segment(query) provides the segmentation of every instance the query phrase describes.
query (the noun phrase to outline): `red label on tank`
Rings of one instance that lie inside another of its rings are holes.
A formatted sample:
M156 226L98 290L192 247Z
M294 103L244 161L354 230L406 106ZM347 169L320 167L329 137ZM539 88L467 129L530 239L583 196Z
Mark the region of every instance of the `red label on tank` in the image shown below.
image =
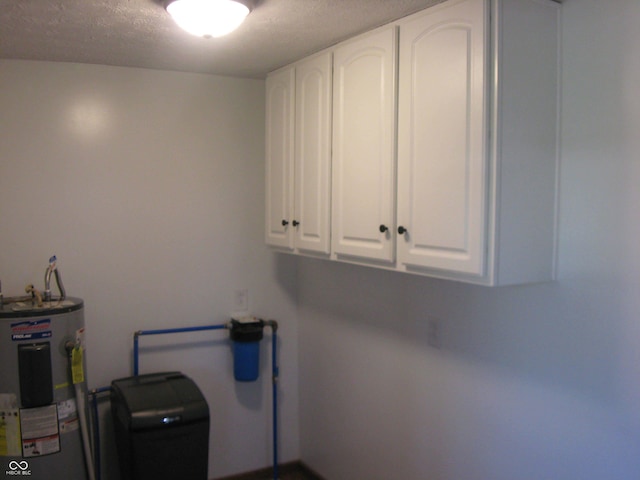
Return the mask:
M12 341L17 341L37 339L48 338L52 337L51 326L51 319L42 319L44 320L28 321L24 321L11 324L12 337Z

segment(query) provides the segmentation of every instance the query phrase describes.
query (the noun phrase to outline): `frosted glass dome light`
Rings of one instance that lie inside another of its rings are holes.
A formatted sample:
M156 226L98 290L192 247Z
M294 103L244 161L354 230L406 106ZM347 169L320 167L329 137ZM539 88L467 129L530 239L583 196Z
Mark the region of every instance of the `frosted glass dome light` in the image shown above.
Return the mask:
M169 0L166 5L166 9L180 27L194 35L207 38L225 36L240 26L250 11L249 7L243 3L233 0Z

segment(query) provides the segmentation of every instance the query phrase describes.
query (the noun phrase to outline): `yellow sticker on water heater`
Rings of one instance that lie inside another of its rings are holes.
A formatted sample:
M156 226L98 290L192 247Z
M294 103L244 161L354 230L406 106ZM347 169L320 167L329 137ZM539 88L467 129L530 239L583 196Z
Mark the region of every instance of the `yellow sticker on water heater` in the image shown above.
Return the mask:
M0 456L18 456L22 454L21 445L20 423L17 396L15 393L0 393Z
M74 385L80 383L84 382L83 357L83 349L76 345L72 352L72 380Z
M4 409L0 411L0 456L16 456L21 455L20 429L19 418L19 409Z

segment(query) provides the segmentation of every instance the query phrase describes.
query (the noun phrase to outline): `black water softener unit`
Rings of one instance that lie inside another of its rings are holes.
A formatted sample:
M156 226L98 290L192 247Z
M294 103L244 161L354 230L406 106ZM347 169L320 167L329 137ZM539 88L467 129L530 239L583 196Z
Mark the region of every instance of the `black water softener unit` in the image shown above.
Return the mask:
M121 472L124 480L174 480L180 478L195 480L206 480L208 475L209 431L209 411L207 403L199 389L192 380L179 372L163 372L129 377L112 381L111 406Z

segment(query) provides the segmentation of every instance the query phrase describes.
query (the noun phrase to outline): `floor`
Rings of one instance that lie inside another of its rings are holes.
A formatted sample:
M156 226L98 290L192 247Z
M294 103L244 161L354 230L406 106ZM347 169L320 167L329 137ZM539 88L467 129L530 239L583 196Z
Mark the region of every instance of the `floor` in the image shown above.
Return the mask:
M293 462L288 464L280 465L278 473L278 480L325 480L313 472L300 462ZM228 477L222 480L273 480L273 472L271 468L267 468L259 471Z

